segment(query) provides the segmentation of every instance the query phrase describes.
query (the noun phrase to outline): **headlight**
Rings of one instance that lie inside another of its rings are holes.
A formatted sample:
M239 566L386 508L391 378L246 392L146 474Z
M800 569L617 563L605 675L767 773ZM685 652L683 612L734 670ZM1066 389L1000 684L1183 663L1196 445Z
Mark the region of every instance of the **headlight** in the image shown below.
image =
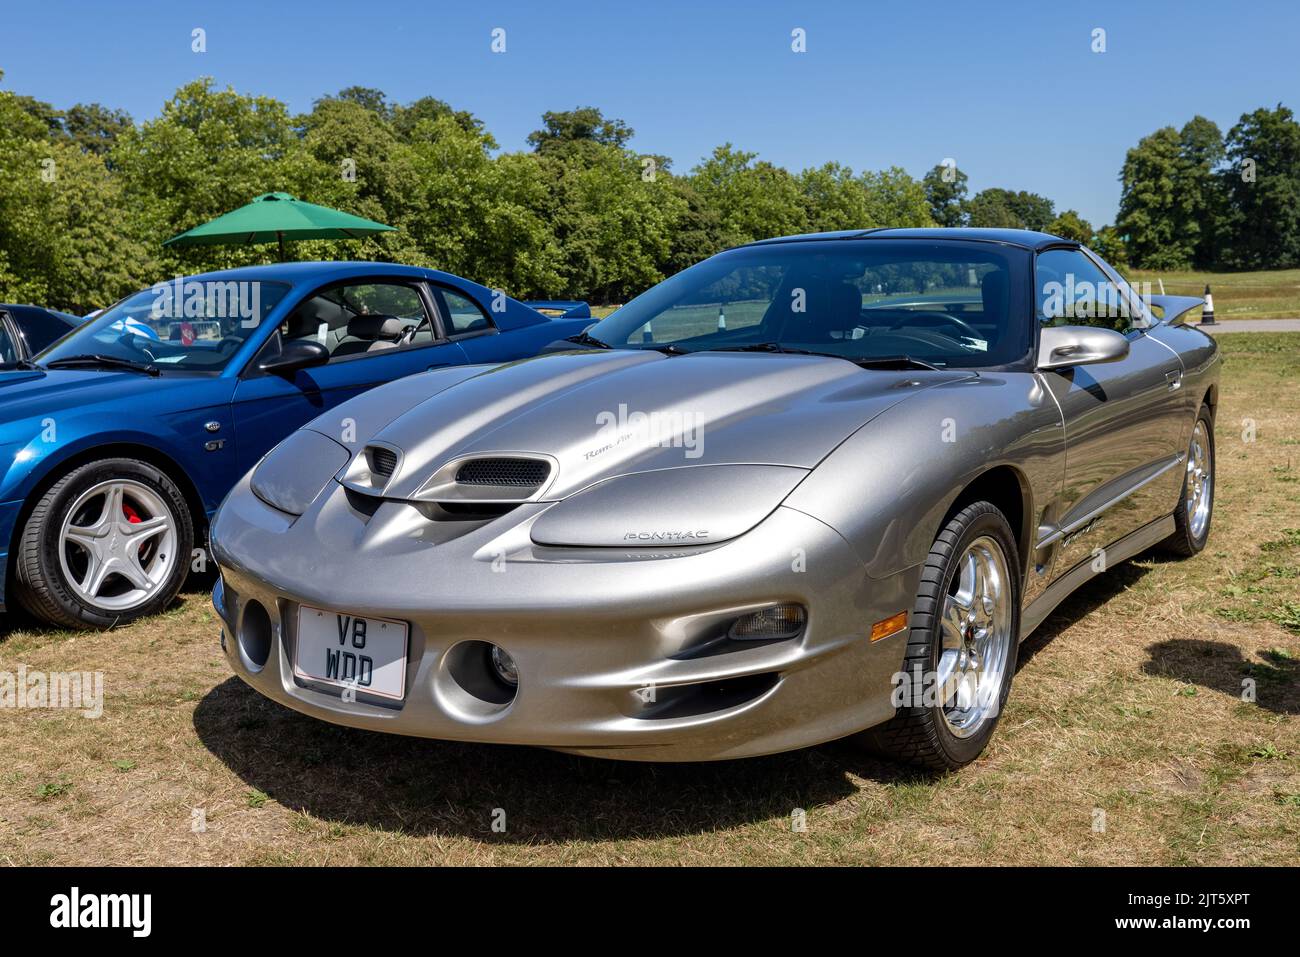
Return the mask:
M545 511L532 526L532 540L539 545L590 547L677 547L721 542L744 534L768 516L808 473L805 469L782 466L748 465L715 465L686 467L635 473L606 480L569 497Z
M253 472L250 482L253 492L265 503L281 511L294 515L301 515L337 472L349 461L350 453L344 446L321 434L307 429L302 429L292 434L263 458Z

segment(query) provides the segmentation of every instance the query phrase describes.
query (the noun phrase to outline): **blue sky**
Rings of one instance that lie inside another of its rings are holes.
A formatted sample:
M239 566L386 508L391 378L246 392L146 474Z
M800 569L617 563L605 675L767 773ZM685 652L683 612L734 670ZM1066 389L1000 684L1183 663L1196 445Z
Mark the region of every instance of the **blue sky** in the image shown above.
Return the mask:
M1279 103L1300 107L1300 77L1295 49L1300 37L1300 5L1294 3L1016 2L961 4L938 0L843 2L499 2L450 3L407 0L223 0L220 4L195 0L4 0L0 7L0 61L4 88L65 106L95 100L147 120L179 85L203 74L243 92L272 95L303 111L319 96L353 84L377 87L401 103L429 93L480 116L505 149L520 149L544 110L593 104L635 128L634 149L670 155L683 172L725 140L795 170L834 159L859 169L901 165L916 177L949 156L969 175L972 192L991 185L1036 191L1100 224L1112 221L1119 195L1117 176L1127 148L1160 125L1180 125L1199 112L1226 131L1244 111ZM192 28L207 30L207 53L191 52ZM491 53L491 30L506 29L506 54ZM806 30L807 53L791 53L791 30ZM1106 53L1091 52L1091 32L1106 29Z

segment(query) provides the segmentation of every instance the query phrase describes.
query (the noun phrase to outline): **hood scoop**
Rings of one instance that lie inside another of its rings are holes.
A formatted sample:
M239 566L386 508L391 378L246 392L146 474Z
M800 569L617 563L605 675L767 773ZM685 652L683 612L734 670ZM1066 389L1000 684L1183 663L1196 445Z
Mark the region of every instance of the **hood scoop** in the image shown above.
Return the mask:
M537 499L552 482L558 470L558 464L552 457L538 453L496 453L459 456L444 463L412 494L386 495L395 475L401 475L403 452L391 446L371 443L352 459L340 480L346 488L364 495L402 499L418 504L445 506L448 513L465 512L460 506L478 505L511 506ZM477 514L484 510L473 508L466 513Z
M402 457L400 450L387 444L369 443L360 454L354 455L338 480L344 486L352 491L371 496L382 496L397 470Z
M468 486L503 489L520 489L522 494L529 494L544 485L551 472L550 464L543 459L519 457L482 457L464 461L456 470L455 483L460 486Z

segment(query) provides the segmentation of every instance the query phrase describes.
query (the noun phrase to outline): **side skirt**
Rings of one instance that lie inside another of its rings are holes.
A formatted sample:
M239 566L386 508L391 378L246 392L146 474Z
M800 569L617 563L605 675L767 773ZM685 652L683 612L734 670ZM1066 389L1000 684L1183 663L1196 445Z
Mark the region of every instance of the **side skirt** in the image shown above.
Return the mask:
M1090 579L1105 572L1094 572L1091 559L1081 562L1054 582L1022 612L1020 641L1025 640L1065 598ZM1165 539L1175 532L1176 526L1172 515L1167 515L1130 533L1105 549L1108 568L1113 567Z

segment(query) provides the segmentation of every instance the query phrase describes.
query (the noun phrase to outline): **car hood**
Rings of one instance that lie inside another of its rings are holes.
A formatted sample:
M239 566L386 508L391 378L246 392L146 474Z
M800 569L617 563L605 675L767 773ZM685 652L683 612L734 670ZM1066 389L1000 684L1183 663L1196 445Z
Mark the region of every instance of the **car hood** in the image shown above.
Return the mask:
M149 408L155 407L160 395L173 393L193 380L184 375L152 377L137 373L94 369L53 369L49 370L13 370L0 372L0 423L14 421L32 416L47 416L68 408L80 409L99 403L133 399L137 396L148 396Z
M842 441L881 412L919 390L973 375L965 371L919 371L867 370L841 359L783 354L709 353L669 356L654 351L622 350L552 354L495 367L463 378L421 401L410 402L413 380L378 390L349 404L347 416L372 427L358 430L366 439L354 448L374 442L399 451L401 460L383 492L385 498L415 499L441 466L458 458L496 453L523 453L545 458L555 467L540 500L552 501L619 475L699 465L772 465L804 470L813 468ZM328 435L338 421L329 415L312 427Z

